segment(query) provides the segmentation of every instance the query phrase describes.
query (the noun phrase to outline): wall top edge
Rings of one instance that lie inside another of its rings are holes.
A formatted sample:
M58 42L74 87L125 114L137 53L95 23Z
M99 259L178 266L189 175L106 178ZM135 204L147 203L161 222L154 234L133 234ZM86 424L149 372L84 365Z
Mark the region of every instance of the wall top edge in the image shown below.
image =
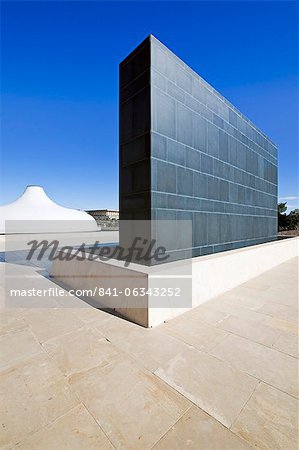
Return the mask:
M277 149L278 149L278 145L274 142L258 127L247 117L226 98L201 76L179 57L173 52L163 43L152 34L151 34L141 43L148 42L153 42L172 55L173 58L176 59L179 64L182 65L185 70L192 72L193 75L209 90L214 94L230 108L251 126Z
M125 65L147 45L150 45L151 37L153 35L149 35L138 45L119 63L119 67L121 68ZM158 39L157 41L159 42Z
M252 252L259 251L265 251L272 247L276 247L282 250L282 247L286 247L291 246L294 250L297 256L299 253L299 246L298 248L299 241L299 237L295 236L293 237L289 237L285 239L281 239L254 245L244 247L206 255L198 256L191 259L195 263L200 262L211 261L215 260L220 259L234 255L243 254L248 254Z
M175 273L174 270L179 269L185 269L190 267L190 264L202 263L209 261L221 260L224 258L228 258L234 255L265 251L274 247L279 248L281 254L282 247L290 247L294 250L294 254L298 255L298 249L299 237L291 237L293 238L288 238L245 247L207 255L194 257L189 259L175 261L155 266L146 266L134 263L130 263L129 267L124 266L125 262L113 259L110 259L106 261L97 261L99 260L90 261L91 265L96 263L108 265L123 269L127 272L135 273L136 276L166 276L170 273ZM64 253L63 249L58 252ZM186 275L186 277L192 276L190 272L190 275ZM76 250L70 253L75 254Z

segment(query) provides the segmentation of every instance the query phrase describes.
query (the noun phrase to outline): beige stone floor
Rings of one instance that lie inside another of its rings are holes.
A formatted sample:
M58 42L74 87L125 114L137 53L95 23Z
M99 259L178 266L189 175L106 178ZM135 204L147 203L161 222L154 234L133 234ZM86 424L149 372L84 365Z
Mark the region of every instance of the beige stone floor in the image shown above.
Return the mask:
M66 309L60 299L46 299L52 308L35 308L3 309L1 313L0 362L1 392L1 448L30 450L149 449L249 450L253 448L268 450L294 450L298 447L296 426L298 415L298 297L297 260L291 260L179 317L154 329L145 329L103 311L84 306L82 300L69 298ZM31 282L40 287L54 284L30 268L15 266L17 273L31 273ZM2 262L0 270L5 270Z

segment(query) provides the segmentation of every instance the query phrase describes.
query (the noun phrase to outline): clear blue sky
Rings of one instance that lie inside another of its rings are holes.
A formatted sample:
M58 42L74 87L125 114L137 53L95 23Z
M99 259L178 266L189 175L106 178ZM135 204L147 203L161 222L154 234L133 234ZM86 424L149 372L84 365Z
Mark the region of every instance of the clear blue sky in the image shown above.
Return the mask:
M298 197L297 189L298 99L297 83L298 67L297 47L298 37L296 4L292 2L145 2L23 2L2 3L2 169L2 177L0 203L8 203L19 196L27 184L41 184L53 200L65 206L85 209L118 207L118 63L151 32L227 98L279 145L279 197ZM296 199L288 201L289 205L296 207Z

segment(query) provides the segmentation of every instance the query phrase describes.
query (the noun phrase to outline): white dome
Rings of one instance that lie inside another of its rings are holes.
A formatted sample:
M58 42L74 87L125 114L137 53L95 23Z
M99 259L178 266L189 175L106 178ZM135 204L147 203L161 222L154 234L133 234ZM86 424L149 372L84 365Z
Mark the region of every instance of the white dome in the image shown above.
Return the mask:
M46 194L44 190L41 186L27 186L22 196L15 201L7 205L0 206L0 233L31 233L54 232L87 231L94 231L99 229L94 218L85 212L60 206L53 202ZM14 221L7 224L6 221Z

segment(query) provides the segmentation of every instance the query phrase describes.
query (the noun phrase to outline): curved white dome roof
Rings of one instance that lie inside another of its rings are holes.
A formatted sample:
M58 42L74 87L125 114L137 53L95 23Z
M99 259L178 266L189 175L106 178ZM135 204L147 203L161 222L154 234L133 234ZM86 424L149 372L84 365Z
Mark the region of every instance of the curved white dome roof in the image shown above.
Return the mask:
M60 206L53 202L46 194L44 190L41 186L27 186L22 196L15 201L7 205L0 206L0 233L31 233L54 232L87 231L94 231L98 229L95 219L85 212ZM4 223L7 221L15 221L10 223Z

